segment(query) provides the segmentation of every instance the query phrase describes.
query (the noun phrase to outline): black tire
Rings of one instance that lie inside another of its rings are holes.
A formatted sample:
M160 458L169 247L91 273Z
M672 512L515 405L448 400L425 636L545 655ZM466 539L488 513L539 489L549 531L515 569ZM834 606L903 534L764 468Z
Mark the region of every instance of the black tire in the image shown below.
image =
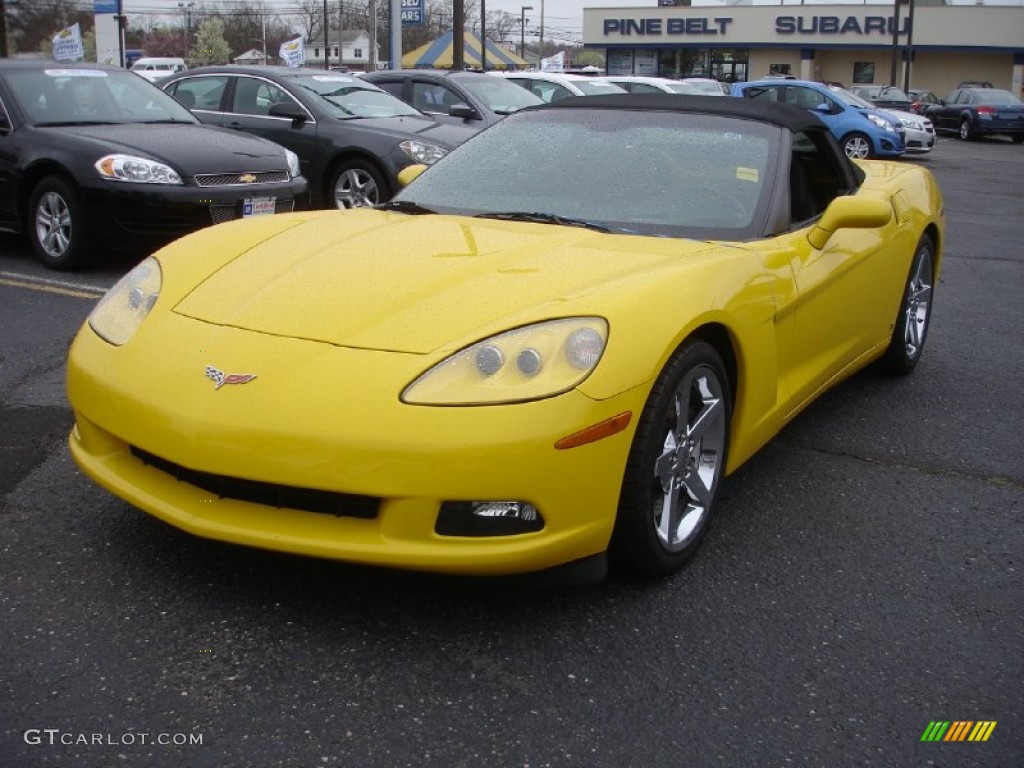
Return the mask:
M963 117L960 122L958 135L961 140L966 141L970 141L974 139L975 135L969 117Z
M388 183L380 171L367 160L352 160L341 165L333 175L327 191L327 206L342 209L371 206L388 201L391 195Z
M929 235L924 235L919 242L913 258L889 346L881 361L883 369L895 374L908 374L914 369L922 354L930 322L933 294L934 270L934 245Z
M1013 143L1017 144L1024 143L1024 134L1020 135L1015 135L1011 137Z
M867 159L871 157L873 153L873 148L870 138L865 134L858 132L853 132L844 136L840 143L845 154L852 159Z
M614 566L645 576L664 576L679 570L695 553L708 527L724 473L728 449L731 412L730 386L722 359L712 346L700 340L682 345L659 375L640 417L625 470L614 531L610 545L610 553Z
M55 176L44 177L35 187L30 196L26 227L36 257L49 268L62 271L78 268L87 262L93 250L91 237L86 227L85 210L78 189L68 180Z

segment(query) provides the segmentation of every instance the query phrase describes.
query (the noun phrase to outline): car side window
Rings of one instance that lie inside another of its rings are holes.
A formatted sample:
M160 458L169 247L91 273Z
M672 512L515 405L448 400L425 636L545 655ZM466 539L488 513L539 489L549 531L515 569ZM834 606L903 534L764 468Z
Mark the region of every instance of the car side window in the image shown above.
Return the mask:
M188 78L175 82L168 90L175 99L191 110L220 111L223 94L226 88L228 80L228 76L204 76L202 77Z
M541 81L535 81L531 83L531 91L545 102L549 103L573 96L574 94L566 88L558 84Z
M790 87L786 88L788 97L787 101L805 109L814 110L822 104L831 109L828 97L810 88L798 87Z
M294 99L284 90L272 83L261 79L249 77L238 77L234 93L232 113L262 116L269 115L270 108L273 104L282 102L291 103L296 103Z
M828 144L828 137L824 131L812 131L794 133L790 169L790 200L791 222L796 227L821 215L834 198L848 191L846 178L837 164L837 155Z
M658 93L662 92L659 88L645 83L632 83L625 87L633 93Z
M389 80L385 81L379 80L374 80L373 84L390 93L397 98L401 98L402 96L404 84L402 81L393 81Z
M412 104L418 109L423 112L438 112L437 108L439 103L438 94L438 88L434 84L425 82L413 82L411 92Z

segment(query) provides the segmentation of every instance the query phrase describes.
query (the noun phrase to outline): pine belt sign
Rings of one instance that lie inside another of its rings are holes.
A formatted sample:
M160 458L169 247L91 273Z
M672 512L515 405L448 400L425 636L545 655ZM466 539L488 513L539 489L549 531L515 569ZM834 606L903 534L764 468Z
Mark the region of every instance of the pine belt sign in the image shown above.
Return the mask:
M424 25L425 18L424 5L424 0L401 0L401 20L402 26L420 26Z

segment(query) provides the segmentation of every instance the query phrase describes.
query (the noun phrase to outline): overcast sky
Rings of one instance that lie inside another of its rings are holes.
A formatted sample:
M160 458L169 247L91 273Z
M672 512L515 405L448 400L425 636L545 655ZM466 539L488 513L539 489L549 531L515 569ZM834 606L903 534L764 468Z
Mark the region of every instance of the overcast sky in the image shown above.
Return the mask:
M617 8L657 7L657 0L543 0L545 39L582 43L582 28L583 8ZM530 5L534 8L526 12L528 39L536 37L541 21L541 0L485 0L487 12L504 11L519 19L523 5ZM179 13L179 0L122 0L126 15L162 15ZM833 0L767 0L752 0L756 5L835 5ZM298 10L298 0L264 0L267 6L284 15ZM693 0L695 7L736 5L735 0ZM863 0L839 3L845 5L892 5L892 0ZM986 4L999 5L1020 5L1024 0L985 0ZM974 5L976 0L949 0L954 5ZM344 0L346 6L364 5L367 0ZM337 7L337 0L328 0L328 11ZM227 5L226 0L212 0L210 5ZM192 12L203 5L202 0L195 0ZM381 4L390 0L378 0Z

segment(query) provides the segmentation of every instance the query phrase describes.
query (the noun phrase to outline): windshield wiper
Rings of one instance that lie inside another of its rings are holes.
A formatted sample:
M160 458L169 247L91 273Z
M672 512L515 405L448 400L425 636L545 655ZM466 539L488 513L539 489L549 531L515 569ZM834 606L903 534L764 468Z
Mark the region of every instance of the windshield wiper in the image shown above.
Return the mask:
M374 206L378 210L388 210L397 211L414 215L431 214L436 214L436 211L413 201L397 200L394 200Z
M601 232L626 231L621 229L617 230L598 223L576 218L562 216L557 214L541 212L495 212L475 214L474 218L489 218L513 221L523 221L555 224L565 226L579 227Z

